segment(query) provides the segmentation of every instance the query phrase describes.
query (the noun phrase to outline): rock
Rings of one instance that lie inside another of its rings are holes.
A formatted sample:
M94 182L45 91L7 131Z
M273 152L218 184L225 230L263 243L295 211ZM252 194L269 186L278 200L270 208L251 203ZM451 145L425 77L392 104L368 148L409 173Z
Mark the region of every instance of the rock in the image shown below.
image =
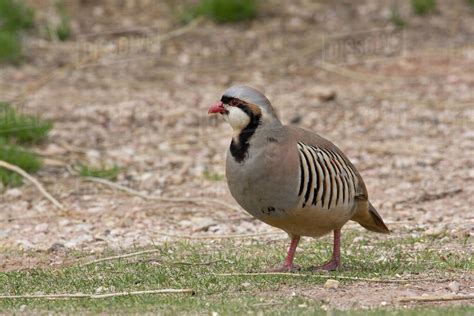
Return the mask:
M448 241L449 241L450 238L447 236L444 237L439 240L440 243L444 243Z
M50 253L57 252L65 249L65 247L62 243L56 242L55 241L47 250L47 252Z
M47 156L59 156L67 154L68 151L65 149L55 144L49 144L46 148L42 153L43 154Z
M21 197L22 193L23 192L19 189L17 188L14 188L7 190L5 193L6 196L16 198Z
M30 241L26 240L18 240L17 243L22 249L26 251L26 250L30 250L34 248L34 246Z
M301 123L302 120L302 116L300 115L296 115L294 116L290 119L290 123L293 124L297 125Z
M287 30L290 32L300 32L305 31L306 27L305 23L304 23L303 19L302 19L298 17L294 17L290 19L287 24Z
M339 286L339 281L333 279L329 279L325 282L324 287L324 288L329 289L337 289Z
M304 92L304 96L308 98L317 98L322 102L326 102L334 100L337 96L337 93L335 89L330 87L317 86L310 90L308 90Z
M460 283L456 281L453 281L449 283L448 286L451 291L456 294L457 293L459 292L460 288Z
M217 224L212 218L204 217L195 217L191 219L194 227L193 232L206 231L208 231L209 227L210 227Z
M82 244L87 243L93 241L93 237L91 235L85 234L86 235L81 235L75 238L73 238L69 240L64 244L66 248L75 248Z
M441 227L433 227L431 228L430 228L423 233L426 236L436 237L440 235L444 232L444 229Z
M41 233L39 232L42 232L43 233L48 231L48 224L46 223L42 223L35 226L35 232Z
M326 102L334 100L336 98L337 94L335 90L331 88L325 87L320 87L316 89L315 93L319 100L323 102Z

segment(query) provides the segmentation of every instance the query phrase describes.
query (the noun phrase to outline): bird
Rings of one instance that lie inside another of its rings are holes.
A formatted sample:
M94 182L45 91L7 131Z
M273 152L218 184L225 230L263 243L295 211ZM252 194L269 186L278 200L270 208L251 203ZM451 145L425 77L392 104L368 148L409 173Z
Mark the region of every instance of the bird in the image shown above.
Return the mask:
M324 270L329 271L341 269L341 228L350 220L357 222L368 230L380 233L391 233L373 205L369 202L367 189L360 174L343 152L330 141L313 132L296 126L286 125L282 123L268 98L257 89L244 85L236 85L227 89L219 100L210 106L207 114L220 114L232 129L232 137L226 159L226 175L229 191L238 204L252 216L265 223L285 231L291 240L286 257L283 264L268 270L274 272L293 272L302 269L294 261L295 252L301 237L320 237L333 232L333 251L330 261L310 268L316 271Z

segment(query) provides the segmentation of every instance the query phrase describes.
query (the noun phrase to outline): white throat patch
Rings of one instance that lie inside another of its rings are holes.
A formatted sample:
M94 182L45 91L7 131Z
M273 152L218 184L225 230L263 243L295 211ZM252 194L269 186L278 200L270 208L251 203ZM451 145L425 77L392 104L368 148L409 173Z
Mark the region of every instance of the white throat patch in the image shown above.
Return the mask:
M248 125L250 121L250 117L243 111L237 107L234 107L230 106L226 108L228 112L228 114L223 116L226 120L234 130L234 137L237 137L244 128Z

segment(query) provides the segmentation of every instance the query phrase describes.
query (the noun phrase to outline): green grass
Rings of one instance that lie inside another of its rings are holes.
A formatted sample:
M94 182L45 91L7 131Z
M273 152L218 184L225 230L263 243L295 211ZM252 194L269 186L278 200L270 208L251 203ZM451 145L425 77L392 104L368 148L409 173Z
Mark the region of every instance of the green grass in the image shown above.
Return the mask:
M414 12L418 15L424 15L434 11L436 8L436 0L411 0L411 4Z
M18 0L0 0L0 29L7 31L15 32L24 29L32 28L34 19L34 14L33 10L24 3L24 1Z
M41 166L41 160L34 154L28 151L24 146L35 144L45 140L52 127L52 123L33 116L21 114L7 103L0 102L0 159L17 166L29 173L33 173L39 170ZM22 180L21 176L15 173L0 167L0 181L6 186L17 186L21 184Z
M50 121L40 119L37 117L29 115L21 114L7 103L0 102L0 138L6 139L10 141L14 141L21 144L35 144L45 140L53 125Z
M86 165L82 165L80 166L79 167L79 175L83 177L92 177L101 178L109 180L116 180L122 169L115 165L111 167L95 167Z
M270 243L255 240L243 243L230 241L198 242L176 242L156 246L157 253L82 266L77 263L69 266L55 269L47 268L0 273L0 293L11 295L38 293L96 293L97 289L102 289L102 293L170 288L193 288L195 295L183 294L129 296L95 300L87 299L58 300L30 299L0 300L0 312L11 312L26 304L26 312L53 311L64 313L150 313L180 314L184 313L207 314L214 312L226 315L243 314L262 311L266 314L285 315L300 315L325 314L319 302L302 295L303 291L323 285L326 280L303 270L307 277L300 278L284 276L216 276L220 273L259 272L282 261L288 243L281 241ZM433 247L440 244L439 239L419 238L398 239L383 239L367 237L363 242L353 243L354 233L345 233L343 258L348 268L342 271L329 273L336 278L340 276L393 278L399 274L406 278L439 277L457 270L473 270L473 259L466 253L451 253L447 250L433 251ZM296 259L297 263L305 267L321 263L329 257L331 246L328 238L317 241L304 240ZM428 308L408 311L408 315L464 315L474 311L471 307L459 307L447 309ZM377 310L368 315L401 315L398 311ZM414 251L415 243L421 243L427 246L425 250ZM79 258L80 254L70 254L69 258L76 256L79 263L88 260ZM341 279L341 286L355 282ZM102 256L115 255L112 251L107 251ZM367 311L361 311L354 315L366 315ZM290 295L294 290L297 295Z
M0 62L7 62L16 63L21 60L22 55L21 42L21 34L23 30L31 28L33 26L34 16L34 11L29 7L25 5L23 1L17 0L0 0Z
M67 9L64 1L62 0L56 0L55 3L55 7L60 17L60 21L59 23L55 28L55 34L59 40L64 41L65 41L70 38L71 34L70 16Z
M0 159L14 165L18 166L27 172L32 173L36 172L40 169L41 165L41 160L35 154L31 153L25 149L15 145L11 145L7 144L4 140L0 139ZM22 177L16 173L10 171L0 167L0 181L3 185L7 186L18 186L22 184Z
M22 50L20 40L17 34L12 32L4 31L0 30L0 61L7 62L16 63L21 60Z
M472 7L474 7L474 0L466 0L467 4L471 6Z
M204 16L213 20L218 23L231 23L252 20L257 16L258 10L258 1L252 0L201 0L198 5L187 10L183 15L183 20L188 21L198 16Z

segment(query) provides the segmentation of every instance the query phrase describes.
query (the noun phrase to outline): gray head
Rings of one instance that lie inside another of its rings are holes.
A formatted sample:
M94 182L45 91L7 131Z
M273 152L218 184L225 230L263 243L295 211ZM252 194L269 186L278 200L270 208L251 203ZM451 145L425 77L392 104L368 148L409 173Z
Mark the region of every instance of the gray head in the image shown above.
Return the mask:
M251 87L243 85L236 85L238 86L233 86L225 91L220 100L209 109L208 113L221 113L237 133L253 122L255 125L280 124L280 122L270 102L263 93Z
M260 107L268 113L276 117L276 114L270 102L265 95L256 89L248 86L242 85L237 85L231 87L224 92L223 97L232 98L236 98L244 101L248 103L254 104Z

